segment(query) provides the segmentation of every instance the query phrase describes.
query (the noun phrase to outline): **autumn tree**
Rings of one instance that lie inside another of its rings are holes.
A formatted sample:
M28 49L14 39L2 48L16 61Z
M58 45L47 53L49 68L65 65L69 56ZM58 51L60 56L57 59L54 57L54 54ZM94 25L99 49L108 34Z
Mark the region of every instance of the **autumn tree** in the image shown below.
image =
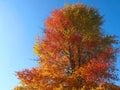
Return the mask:
M100 85L101 83L105 82L109 82L112 80L116 80L117 78L114 72L116 69L114 65L116 58L116 54L119 52L117 48L113 47L115 46L113 45L118 43L116 39L115 40L115 36L107 35L103 32L101 27L103 23L103 18L99 13L97 9L93 7L89 7L83 4L78 3L80 4L70 5L65 5L65 8L56 9L52 11L51 16L46 19L44 32L45 36L41 39L37 39L36 43L34 47L35 54L37 54L39 58L39 62L38 60L39 65L37 68L33 68L30 70L26 69L22 71L17 72L18 79L21 81L22 85L21 87L33 88L33 90L77 90L87 86L88 89L91 89L88 87L96 87ZM18 89L13 89L16 90L20 90ZM22 90L24 89L19 89Z

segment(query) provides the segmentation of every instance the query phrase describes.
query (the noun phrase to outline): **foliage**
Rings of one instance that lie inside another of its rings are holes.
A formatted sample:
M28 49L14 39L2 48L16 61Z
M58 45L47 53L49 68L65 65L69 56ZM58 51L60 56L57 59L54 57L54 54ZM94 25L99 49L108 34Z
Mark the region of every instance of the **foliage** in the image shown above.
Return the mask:
M116 80L117 78L115 74L114 75L115 68L114 63L116 59L116 54L118 53L118 49L113 46L113 45L118 43L115 39L115 36L110 36L103 33L101 29L101 25L103 24L102 16L99 13L97 9L81 4L76 4L74 5L66 5L65 8L61 9L55 9L51 14L51 16L46 19L44 33L45 31L45 37L42 39L37 41L34 47L35 54L37 54L39 58L39 65L37 68L33 68L30 70L26 69L22 71L17 72L18 79L21 81L22 85L28 88L35 88L32 90L79 90L77 89L86 90L85 87L86 85L88 89L92 88L90 87L95 88L99 86L102 82L108 82L111 80ZM13 89L16 90L23 90L21 89Z

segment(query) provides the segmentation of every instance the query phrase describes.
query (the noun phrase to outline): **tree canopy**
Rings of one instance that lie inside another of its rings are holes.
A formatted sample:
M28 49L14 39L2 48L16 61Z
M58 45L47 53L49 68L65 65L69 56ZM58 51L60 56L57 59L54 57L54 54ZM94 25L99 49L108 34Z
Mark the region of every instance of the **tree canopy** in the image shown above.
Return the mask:
M116 80L118 79L114 72L116 69L114 65L114 64L116 60L116 55L119 51L118 48L114 47L114 45L118 43L115 36L105 34L102 29L101 27L103 23L103 18L99 13L97 9L93 7L89 7L83 4L77 3L79 4L71 5L66 4L64 8L62 8L53 10L50 16L46 19L44 32L45 36L41 39L37 39L37 40L34 47L35 54L38 55L39 61L38 60L39 66L30 70L26 69L22 71L17 72L18 79L21 81L21 86L15 87L17 88L13 90L24 90L19 88L23 88L26 90L38 90L78 90L84 88L86 85L89 90L93 90L90 87L95 88L99 86L103 83L110 83L111 80ZM86 90L88 89L83 89Z

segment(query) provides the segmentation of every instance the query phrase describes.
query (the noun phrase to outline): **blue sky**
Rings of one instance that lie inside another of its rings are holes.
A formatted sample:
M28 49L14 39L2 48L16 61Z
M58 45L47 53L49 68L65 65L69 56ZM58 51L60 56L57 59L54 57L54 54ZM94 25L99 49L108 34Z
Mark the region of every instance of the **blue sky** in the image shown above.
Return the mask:
M0 0L0 89L3 90L10 90L15 87L13 86L19 85L19 80L18 82L16 75L15 77L15 72L23 69L26 68L31 69L29 68L37 66L37 62L32 59L35 59L36 57L34 54L33 47L35 42L35 38L38 33L42 38L43 34L42 28L44 28L44 22L46 19L50 14L50 13L53 9L63 7L65 3L69 3L73 4L77 2L81 2L90 6L93 6L99 9L101 15L104 15L105 24L101 27L105 30L106 33L110 34L114 34L118 36L120 36L120 32L119 28L120 24L120 0L73 0ZM118 56L117 61L118 59L116 66L118 68L120 68L119 63L120 65L120 60L119 62L120 57ZM120 81L115 83L118 85L120 85Z

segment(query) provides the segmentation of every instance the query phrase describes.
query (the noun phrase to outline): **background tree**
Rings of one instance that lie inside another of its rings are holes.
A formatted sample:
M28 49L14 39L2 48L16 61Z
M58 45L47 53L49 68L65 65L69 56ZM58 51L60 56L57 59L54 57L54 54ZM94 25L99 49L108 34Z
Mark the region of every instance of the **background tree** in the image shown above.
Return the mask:
M114 72L116 70L114 64L114 63L116 59L116 54L118 53L118 49L113 46L118 43L115 39L115 36L107 35L106 34L102 32L101 26L103 22L102 16L101 16L96 8L85 6L87 5L80 4L76 4L74 5L66 5L65 8L61 9L55 9L51 14L51 16L46 19L44 33L45 31L45 37L40 40L38 39L34 47L35 53L38 55L39 59L39 65L37 68L33 68L30 70L25 70L17 72L18 79L19 79L24 87L37 89L38 90L70 90L77 90L85 86L89 89L91 89L88 87L96 87L100 85L101 83L105 82L109 82L112 80L117 80L117 77Z

